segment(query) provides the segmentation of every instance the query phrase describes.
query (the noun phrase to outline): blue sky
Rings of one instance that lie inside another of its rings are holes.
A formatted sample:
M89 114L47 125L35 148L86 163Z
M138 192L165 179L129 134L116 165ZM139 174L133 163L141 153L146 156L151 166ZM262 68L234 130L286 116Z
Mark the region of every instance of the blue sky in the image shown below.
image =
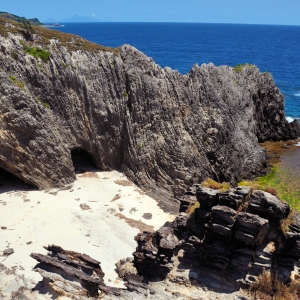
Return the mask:
M65 19L75 15L92 17L96 20L122 22L198 22L221 23L271 24L300 25L300 0L146 0L57 0L44 1L30 0L2 0L0 10L8 12L29 18L33 17L37 17L42 21L52 18L59 20Z

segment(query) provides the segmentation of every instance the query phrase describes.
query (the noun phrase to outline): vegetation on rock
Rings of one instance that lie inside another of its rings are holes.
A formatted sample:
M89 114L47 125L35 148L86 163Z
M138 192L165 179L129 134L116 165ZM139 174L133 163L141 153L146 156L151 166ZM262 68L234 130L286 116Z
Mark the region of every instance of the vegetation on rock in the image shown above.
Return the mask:
M220 183L210 178L207 179L201 183L201 186L204 187L213 189L218 190L221 192L227 191L230 187L230 184L227 182Z
M26 46L24 44L24 52L27 53L32 56L36 58L40 58L45 62L47 62L49 59L51 55L51 53L43 49L36 47L30 48L32 47Z
M42 23L37 19L39 18L26 19L25 17L21 17L16 15L5 12L0 12L0 17L3 18L9 19L20 23L24 21L25 20L29 22L33 25L42 25Z
M297 169L297 161L298 159L297 154L298 148L294 145L296 141L281 142L268 142L261 144L263 148L265 148L267 153L270 169L269 173L264 176L257 177L256 179L250 181L246 180L238 183L242 186L249 186L253 189L261 189L279 197L281 199L288 202L291 207L297 210L300 210L300 205L299 201L300 197L300 182L296 180L300 176L294 173L299 171L297 170L291 170L290 167Z
M272 275L269 271L263 271L261 275L259 275L257 281L252 284L249 289L250 295L256 299L267 300L298 300L300 297L300 281L296 280L292 281L288 284L283 283L276 275Z
M8 78L18 87L23 89L25 86L24 82L17 80L16 76L13 75Z
M251 64L246 63L244 64L239 64L237 65L232 69L237 73L243 72L241 71L246 67L250 67L253 65Z

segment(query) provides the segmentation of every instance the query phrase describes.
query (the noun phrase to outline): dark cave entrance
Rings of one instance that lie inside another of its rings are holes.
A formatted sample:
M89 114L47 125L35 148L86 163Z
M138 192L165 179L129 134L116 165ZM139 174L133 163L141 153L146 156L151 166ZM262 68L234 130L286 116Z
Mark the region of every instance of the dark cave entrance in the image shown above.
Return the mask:
M35 186L31 185L20 179L16 176L13 174L9 172L4 169L0 168L0 193L9 192L9 191L18 190L35 190L36 188Z
M71 155L76 174L88 172L86 171L96 171L97 169L96 165L90 154L85 150L81 148L75 148L71 150Z

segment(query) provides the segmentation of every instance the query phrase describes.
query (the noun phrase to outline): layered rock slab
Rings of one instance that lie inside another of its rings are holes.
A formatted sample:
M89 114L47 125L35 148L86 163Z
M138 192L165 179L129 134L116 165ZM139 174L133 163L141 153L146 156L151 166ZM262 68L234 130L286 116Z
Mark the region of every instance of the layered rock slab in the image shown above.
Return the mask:
M171 278L176 282L181 282L183 277L186 284L196 280L214 288L220 285L231 291L237 290L241 287L249 287L264 270L269 271L285 283L300 276L300 266L298 261L300 257L299 213L293 213L289 217L290 209L288 204L280 201L277 197L266 192L243 187L233 188L225 192L221 192L196 185L187 192L188 197L196 197L200 204L200 208L195 208L191 215L183 212L172 222L167 222L158 232L143 232L136 236L137 244L136 250L133 254L135 266L140 274L149 278ZM169 240L175 242L169 242L167 250L164 244L160 244L161 233L172 236ZM183 202L187 203L186 197L183 197ZM286 221L288 215L290 220Z

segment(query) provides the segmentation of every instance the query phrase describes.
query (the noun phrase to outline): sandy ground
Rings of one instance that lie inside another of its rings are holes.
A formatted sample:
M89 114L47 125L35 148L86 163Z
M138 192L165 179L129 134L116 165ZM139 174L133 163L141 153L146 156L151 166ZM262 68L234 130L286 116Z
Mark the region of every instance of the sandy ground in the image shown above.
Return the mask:
M38 263L28 255L33 252L47 254L42 245L56 244L66 249L88 254L93 258L99 260L105 275L105 283L111 286L122 286L122 282L118 279L115 270L115 264L118 260L132 255L136 246L134 236L143 229L158 229L167 221L173 220L173 216L165 213L159 208L156 201L146 195L121 173L116 171L106 172L92 171L77 175L77 179L70 189L46 191L28 190L28 186L17 181L6 181L2 179L0 190L0 227L5 228L0 230L0 263L9 268L13 268L18 276L23 277L24 284L30 288L34 287L41 278L39 274L31 270ZM2 251L8 248L14 248L14 253L6 257L2 255ZM5 282L4 278L0 279L0 287L4 292L6 284L9 290L9 283Z

